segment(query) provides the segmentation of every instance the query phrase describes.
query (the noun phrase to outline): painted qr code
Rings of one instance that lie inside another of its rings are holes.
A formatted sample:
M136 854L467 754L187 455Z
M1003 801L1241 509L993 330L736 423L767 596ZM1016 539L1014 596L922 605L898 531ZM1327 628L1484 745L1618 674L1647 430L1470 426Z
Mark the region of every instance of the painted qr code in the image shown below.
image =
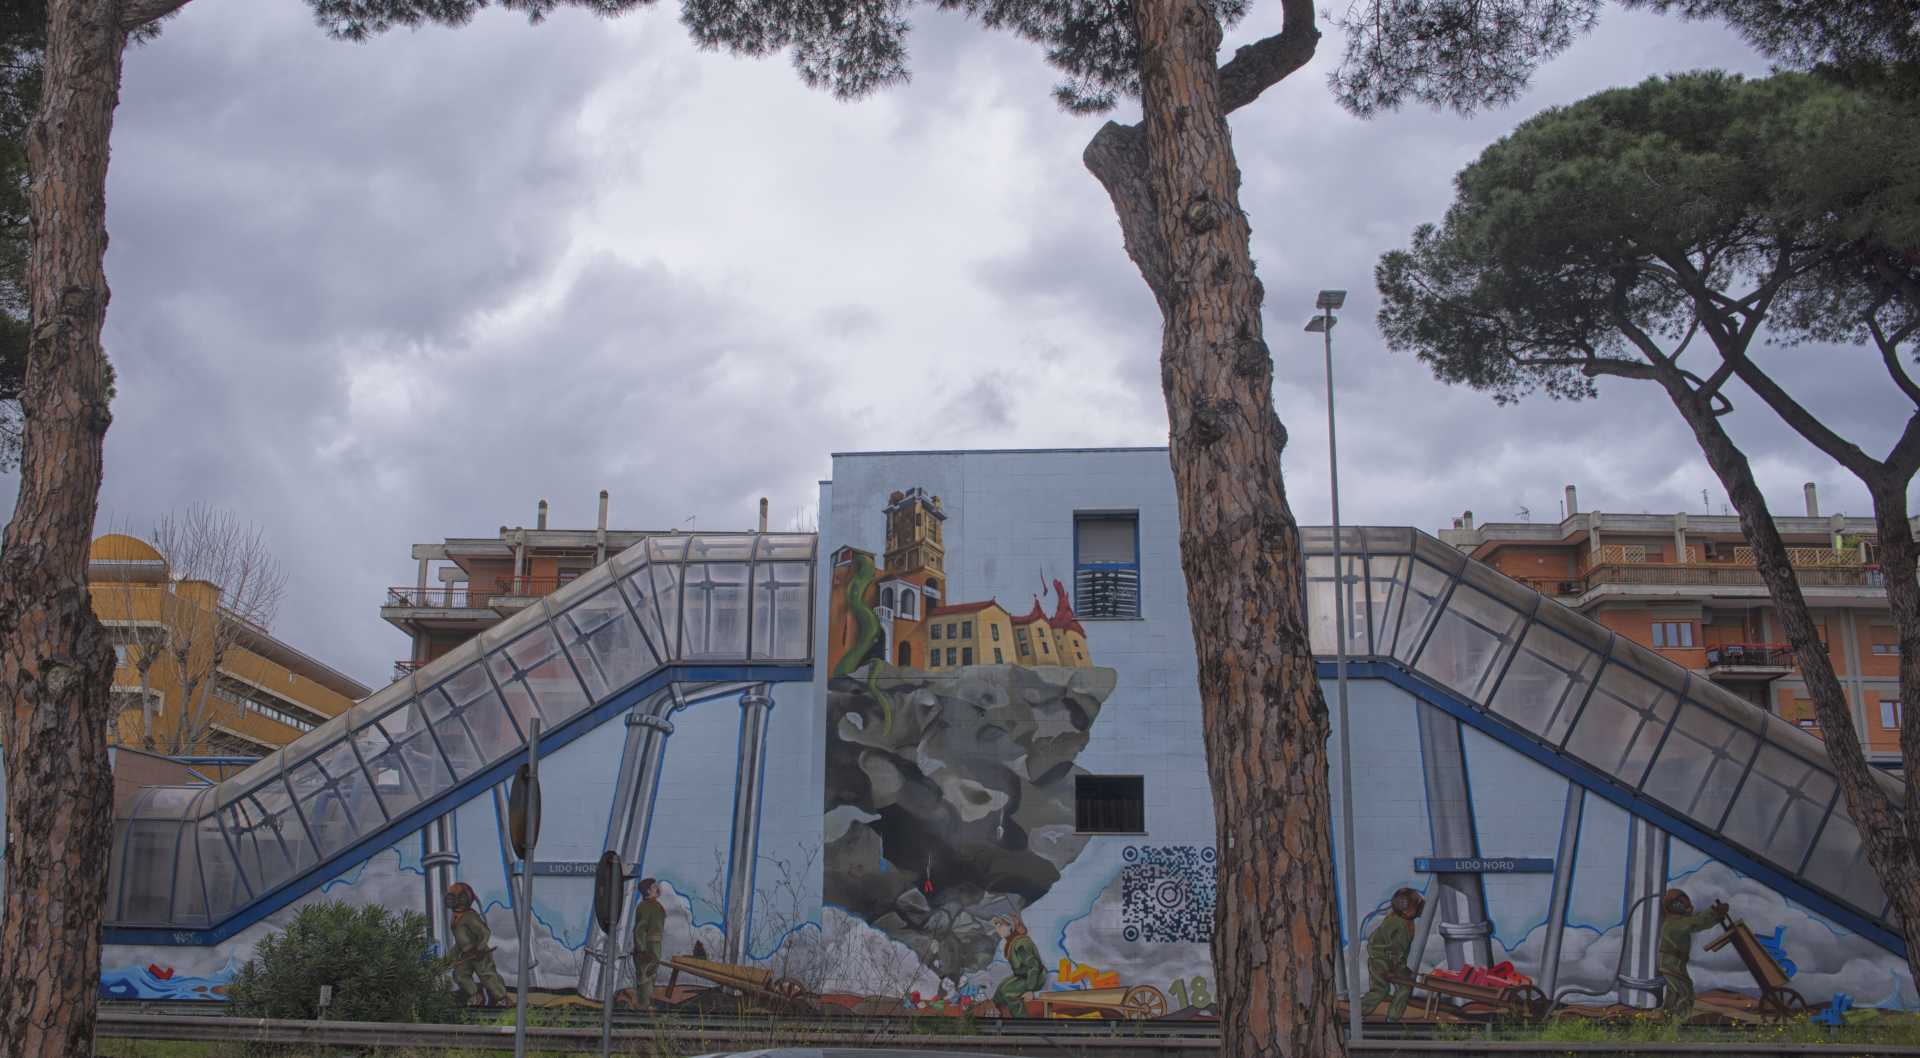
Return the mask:
M1127 846L1123 851L1121 919L1124 939L1130 942L1165 943L1211 942L1216 896L1215 849L1202 846Z

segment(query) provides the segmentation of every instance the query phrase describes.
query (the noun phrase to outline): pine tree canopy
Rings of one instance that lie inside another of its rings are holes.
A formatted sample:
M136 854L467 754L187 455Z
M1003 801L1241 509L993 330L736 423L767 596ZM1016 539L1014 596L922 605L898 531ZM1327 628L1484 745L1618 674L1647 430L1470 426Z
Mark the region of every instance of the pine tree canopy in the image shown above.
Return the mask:
M1456 197L1441 223L1417 228L1410 248L1385 255L1375 275L1384 300L1379 320L1390 347L1414 353L1443 380L1485 390L1504 402L1536 390L1573 398L1590 395L1596 374L1643 376L1652 348L1673 356L1704 328L1701 344L1734 349L1730 328L1780 343L1866 339L1876 327L1896 345L1912 332L1920 288L1920 104L1896 104L1805 73L1750 80L1717 72L1654 79L1543 112L1488 149L1456 177Z

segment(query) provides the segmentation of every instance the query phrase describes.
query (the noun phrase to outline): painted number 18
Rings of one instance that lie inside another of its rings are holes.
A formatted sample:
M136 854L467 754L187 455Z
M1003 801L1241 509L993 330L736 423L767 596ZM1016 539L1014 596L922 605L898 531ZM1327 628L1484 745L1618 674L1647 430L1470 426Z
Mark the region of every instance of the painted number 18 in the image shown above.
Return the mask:
M1214 1001L1210 993L1208 981L1204 976L1195 975L1190 980L1176 979L1171 982L1169 992L1173 998L1175 1010L1189 1007L1202 1008L1212 1006Z

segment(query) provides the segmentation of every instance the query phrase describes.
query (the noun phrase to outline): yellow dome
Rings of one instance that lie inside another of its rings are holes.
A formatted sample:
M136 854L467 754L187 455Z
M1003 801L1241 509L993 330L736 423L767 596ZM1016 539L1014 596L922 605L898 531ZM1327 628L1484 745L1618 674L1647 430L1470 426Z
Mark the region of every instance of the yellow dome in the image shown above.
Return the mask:
M148 543L125 534L109 533L96 538L90 546L89 561L127 562L132 561L164 561L163 556Z

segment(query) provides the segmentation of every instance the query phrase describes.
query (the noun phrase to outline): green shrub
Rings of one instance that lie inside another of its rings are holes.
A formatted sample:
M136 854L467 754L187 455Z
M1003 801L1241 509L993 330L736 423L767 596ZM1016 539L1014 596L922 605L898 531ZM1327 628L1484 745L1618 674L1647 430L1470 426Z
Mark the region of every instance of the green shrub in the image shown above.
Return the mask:
M234 1013L241 1016L304 1019L317 1018L320 987L329 984L334 990L325 1016L336 1021L455 1021L459 1007L453 994L448 960L435 957L427 917L416 911L393 912L383 907L320 902L301 909L286 929L262 939L229 988Z

